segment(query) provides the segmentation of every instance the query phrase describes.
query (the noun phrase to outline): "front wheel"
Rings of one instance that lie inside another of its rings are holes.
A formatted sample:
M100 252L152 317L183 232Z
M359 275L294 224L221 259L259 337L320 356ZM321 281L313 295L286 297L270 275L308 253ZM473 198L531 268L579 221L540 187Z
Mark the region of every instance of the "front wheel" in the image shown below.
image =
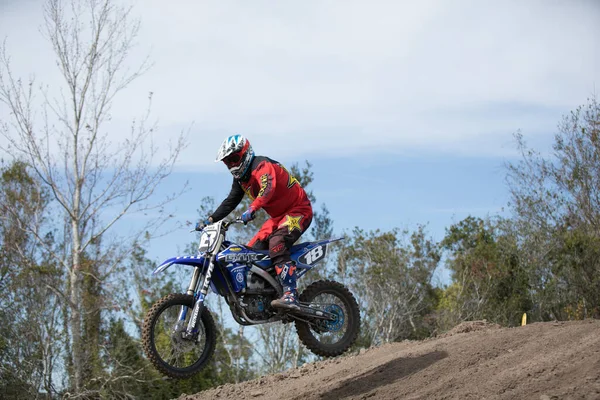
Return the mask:
M315 320L308 322L297 320L295 323L298 335L303 344L315 354L328 357L338 356L350 348L358 336L360 328L360 315L357 302L352 293L344 286L338 282L327 280L321 280L311 284L300 294L299 301L314 308L336 315L334 320Z
M144 350L151 363L161 372L170 377L180 379L188 378L204 368L212 356L216 346L216 327L213 317L207 309L203 309L198 325L198 331L191 339L184 336L194 305L194 296L185 294L170 294L155 302L147 313L143 323L142 336L142 342Z

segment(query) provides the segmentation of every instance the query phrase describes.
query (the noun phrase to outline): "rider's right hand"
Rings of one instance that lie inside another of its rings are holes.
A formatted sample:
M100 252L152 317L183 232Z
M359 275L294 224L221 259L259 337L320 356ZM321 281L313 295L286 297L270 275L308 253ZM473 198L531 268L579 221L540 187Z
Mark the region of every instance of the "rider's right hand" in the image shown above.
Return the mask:
M206 226L212 224L212 222L213 222L211 217L208 218L202 221L200 221L196 224L195 229L197 231L203 230Z
M251 208L250 208L242 214L240 218L243 223L246 224L255 218L255 211Z

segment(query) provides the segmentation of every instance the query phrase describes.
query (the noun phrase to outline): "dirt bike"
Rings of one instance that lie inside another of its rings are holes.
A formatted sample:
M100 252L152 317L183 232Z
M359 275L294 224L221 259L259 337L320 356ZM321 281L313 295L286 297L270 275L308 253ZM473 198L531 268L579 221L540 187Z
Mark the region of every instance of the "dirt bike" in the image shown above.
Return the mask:
M276 322L289 323L294 322L298 336L302 343L316 355L328 357L338 356L350 348L358 336L360 325L360 317L358 305L354 296L343 284L329 280L319 280L308 285L299 296L299 310L282 310L271 307L271 301L282 296L282 289L269 258L268 252L229 242L225 239L228 228L234 224L243 222L238 218L230 221L220 221L201 228L198 255L169 258L153 271L154 276L172 265L193 267L192 275L186 294L178 293L169 294L154 303L145 316L142 331L142 342L147 357L158 370L169 377L183 379L196 374L208 364L215 350L217 338L217 329L213 318L205 303L209 288L225 299L236 322L242 325L253 325ZM326 256L328 247L341 238L296 244L291 249L291 260L296 264L298 280Z

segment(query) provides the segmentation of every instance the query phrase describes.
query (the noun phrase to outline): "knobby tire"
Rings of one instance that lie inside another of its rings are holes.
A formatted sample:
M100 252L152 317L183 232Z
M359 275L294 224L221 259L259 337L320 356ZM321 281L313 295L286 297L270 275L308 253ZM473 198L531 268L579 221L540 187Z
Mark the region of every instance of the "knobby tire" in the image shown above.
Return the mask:
M300 302L310 303L314 299L321 294L330 294L335 296L344 303L347 311L348 327L342 338L337 343L331 344L322 343L311 331L311 325L307 322L296 320L295 322L297 333L302 343L316 355L328 357L334 357L342 354L350 348L354 343L358 336L360 328L360 314L358 304L352 293L343 285L337 282L328 280L321 280L312 283L302 292L299 298Z
M154 327L158 318L165 309L171 306L186 305L191 311L194 305L194 297L186 294L174 293L166 296L154 303L145 316L142 331L142 342L144 350L149 360L159 372L170 377L178 379L185 379L194 375L203 369L209 362L215 350L217 330L214 320L208 309L204 307L200 319L204 326L206 341L204 349L198 360L190 366L185 368L176 368L163 361L157 351L154 340Z

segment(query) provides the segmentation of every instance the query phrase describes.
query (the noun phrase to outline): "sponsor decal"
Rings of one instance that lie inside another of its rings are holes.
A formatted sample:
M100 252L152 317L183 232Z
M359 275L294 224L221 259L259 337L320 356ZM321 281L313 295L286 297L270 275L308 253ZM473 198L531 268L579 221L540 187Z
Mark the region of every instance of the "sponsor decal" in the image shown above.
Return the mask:
M209 287L214 267L212 261L207 270L205 278L200 294L198 302L203 303L208 290L208 286ZM194 310L192 314L191 321L192 326L196 326L196 323L199 316L199 308L195 304Z
M279 164L282 169L288 174L288 183L287 187L290 188L296 184L300 185L299 184L299 181L293 176L290 173L283 165Z
M242 283L244 279L243 274L242 272L237 272L236 276L236 280L237 282Z
M285 246L285 244L284 243L280 243L274 246L270 249L270 252L274 253L278 253L284 250Z
M258 261L262 260L268 256L258 253L241 253L239 254L228 254L224 255L223 259L227 262L235 263L238 262L249 262Z
M243 183L245 184L241 184L242 188L248 197L252 200L256 199L255 198L252 194L251 190L251 186L250 183Z
M284 279L287 273L289 268L289 264L285 263L287 264L284 264L279 275L282 279Z
M302 232L302 228L301 227L300 222L303 217L304 216L300 216L294 217L295 216L286 215L286 221L279 225L279 228L286 226L288 227L288 232L290 233L294 231L296 229Z
M257 197L262 197L266 195L270 192L271 188L271 182L272 178L267 174L263 174L260 178L260 189L258 193Z
M229 247L229 249L227 249L233 252L238 252L242 251L242 248L240 247Z

